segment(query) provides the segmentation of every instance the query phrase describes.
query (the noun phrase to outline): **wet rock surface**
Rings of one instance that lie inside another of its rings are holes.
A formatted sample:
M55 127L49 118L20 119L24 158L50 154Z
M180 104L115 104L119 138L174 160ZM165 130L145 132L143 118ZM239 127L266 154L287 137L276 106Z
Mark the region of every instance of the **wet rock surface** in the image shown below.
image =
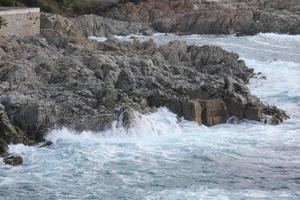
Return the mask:
M300 1L294 0L249 0L245 1L235 0L218 0L220 1L204 0L200 1L196 0L180 0L176 1L162 0L145 0L137 4L130 2L126 4L120 4L119 6L107 11L104 15L120 20L132 22L140 22L151 25L156 31L163 32L178 32L186 34L233 34L250 35L262 32L270 32L300 34Z
M9 165L16 166L20 165L24 162L23 161L22 157L21 157L17 155L12 155L5 157L3 160L4 163Z

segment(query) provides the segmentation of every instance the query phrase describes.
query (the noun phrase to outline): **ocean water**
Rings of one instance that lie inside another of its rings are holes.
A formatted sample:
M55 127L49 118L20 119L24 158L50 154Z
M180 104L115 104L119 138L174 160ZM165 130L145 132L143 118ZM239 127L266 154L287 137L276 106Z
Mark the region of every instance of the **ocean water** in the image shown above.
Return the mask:
M229 199L238 200L243 199L276 199L281 200L300 199L300 36L281 35L269 33L246 37L197 35L181 36L158 34L150 37L136 36L143 41L152 38L156 43L165 43L174 39L197 45L210 44L219 45L228 50L239 53L249 67L254 68L256 72L261 72L267 79L256 78L252 79L249 88L266 103L273 104L287 111L291 119L278 126L272 126L249 121L245 121L238 125L223 124L212 127L199 126L192 122L183 121L178 123L174 114L164 108L160 108L154 113L147 115L138 114L134 127L127 131L116 127L101 133L85 132L79 135L67 129L50 131L46 138L55 144L47 148L30 147L22 145L10 145L10 152L20 154L24 159L24 165L16 167L11 167L0 162L0 200L48 200L99 199L103 200L126 199L166 200ZM128 41L130 37L118 37Z

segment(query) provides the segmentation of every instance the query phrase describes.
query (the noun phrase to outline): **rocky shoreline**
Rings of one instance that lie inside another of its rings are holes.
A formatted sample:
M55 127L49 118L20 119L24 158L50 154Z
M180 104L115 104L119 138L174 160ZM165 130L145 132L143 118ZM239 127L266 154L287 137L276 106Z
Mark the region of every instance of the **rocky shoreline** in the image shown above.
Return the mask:
M164 0L145 0L138 3L131 3L121 4L101 15L110 17L118 20L143 23L147 24L159 32L174 32L182 34L224 34L253 35L262 32L270 32L296 34L300 34L300 1L296 0L247 0L245 1L237 0L178 0L174 1Z
M135 40L131 42L124 42L111 38L111 35L136 33L151 34L153 29L142 23L129 23L92 15L81 16L76 18L68 18L52 14L41 14L41 35L33 37L21 38L0 38L0 155L5 156L4 162L13 165L22 164L22 157L7 154L7 145L21 143L30 145L42 142L45 135L48 131L54 128L68 127L79 132L84 130L99 131L110 128L115 120L123 126L129 128L134 117L134 112L146 113L153 112L158 107L164 106L185 119L209 126L225 122L234 123L243 119L259 121L266 123L277 124L288 118L285 112L277 108L263 104L258 98L252 95L247 87L250 78L254 76L254 71L248 68L236 53L230 53L217 46L189 46L182 42L175 41L159 46L152 41L142 42ZM87 36L92 35L110 37L106 42L99 43L88 40Z

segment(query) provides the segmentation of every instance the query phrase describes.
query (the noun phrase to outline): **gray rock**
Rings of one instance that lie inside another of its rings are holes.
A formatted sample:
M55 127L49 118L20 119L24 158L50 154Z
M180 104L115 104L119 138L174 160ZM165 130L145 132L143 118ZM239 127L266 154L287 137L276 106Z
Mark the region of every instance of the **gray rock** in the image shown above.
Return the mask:
M0 136L2 147L2 151L0 151L0 154L5 152L4 150L6 149L5 144L6 144L15 143L13 144L20 143L31 144L31 142L26 136L23 132L24 131L20 130L18 126L12 124L5 110L5 108L1 103L0 106Z
M264 121L266 123L270 123L272 125L277 125L290 118L284 111L274 106L264 105L262 109L265 116L266 117ZM270 120L267 119L269 116Z
M6 141L4 141L1 137L0 140L0 156L4 155L6 153L8 149L8 147Z
M56 46L57 47L63 47L70 42L73 43L84 46L87 46L92 44L88 43L80 27L76 24L74 19L72 18L68 18L55 14L41 13L41 33L46 39L49 43Z
M10 165L15 166L22 165L23 161L22 157L21 157L17 155L10 155L8 156L3 159L4 163Z
M39 148L48 147L52 145L53 143L50 141L48 141L43 144L39 146Z
M233 116L231 117L227 120L228 125L229 124L239 124L240 123L240 119L238 117L234 116Z
M140 23L133 23L122 21L115 20L110 18L103 17L91 14L92 15L83 15L75 18L75 23L81 30L86 37L92 36L103 37L108 37L111 35L123 35L136 34L140 33L146 35L152 35L153 33L153 29L144 24Z
M124 128L129 128L133 126L134 124L135 119L136 121L136 117L135 110L129 107L125 107L120 110L118 118L119 126L126 127Z
M132 72L130 71L122 70L119 75L118 78L117 82L116 83L116 88L119 89L125 90L127 91L136 89L135 88L135 78Z

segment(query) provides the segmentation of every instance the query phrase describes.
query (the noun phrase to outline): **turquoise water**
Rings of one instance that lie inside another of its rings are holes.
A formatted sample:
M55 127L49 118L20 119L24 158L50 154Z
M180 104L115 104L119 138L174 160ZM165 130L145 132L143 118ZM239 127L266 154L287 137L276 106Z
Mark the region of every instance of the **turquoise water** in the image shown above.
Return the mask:
M67 129L55 130L48 134L47 139L51 140L54 144L48 148L40 148L21 145L10 145L10 152L21 154L24 159L24 165L17 167L10 167L0 162L0 199L6 200L75 199L150 199L162 200L229 199L300 199L300 36L294 36L271 34L260 34L248 37L192 35L179 37L174 35L155 34L151 38L161 44L175 39L198 45L209 44L219 45L228 50L239 53L249 66L266 76L266 80L257 78L252 80L249 86L252 92L261 98L264 102L276 105L286 110L292 118L279 126L271 126L249 121L236 125L223 124L209 128L185 121L178 123L175 115L164 108L160 108L157 112L147 115L139 115L134 127L127 131L116 127L101 133L85 132L78 135ZM141 41L150 38L140 36Z

